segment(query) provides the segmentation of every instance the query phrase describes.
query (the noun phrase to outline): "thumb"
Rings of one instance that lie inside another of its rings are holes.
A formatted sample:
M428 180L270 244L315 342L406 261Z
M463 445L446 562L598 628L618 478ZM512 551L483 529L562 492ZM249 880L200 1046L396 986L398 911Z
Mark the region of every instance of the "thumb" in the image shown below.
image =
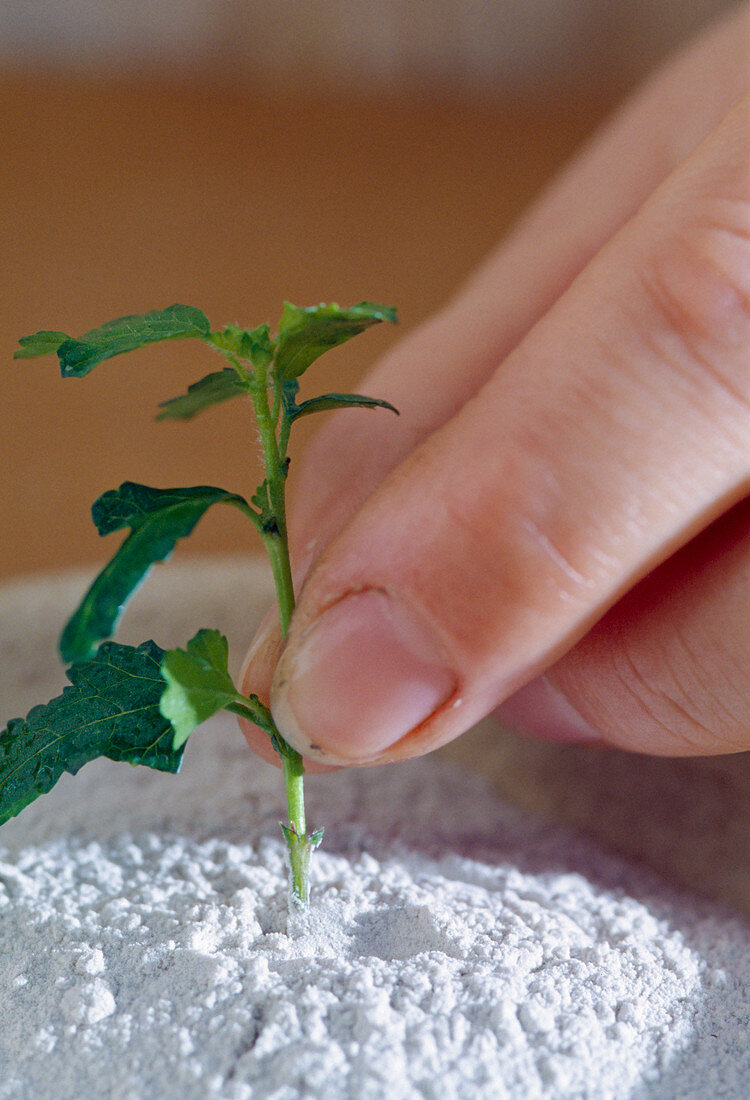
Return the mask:
M393 471L330 545L307 579L271 689L271 708L282 732L299 751L330 763L375 763L423 753L456 736L568 651L626 591L747 493L750 457L746 352L750 337L746 300L747 242L732 220L746 208L746 103L740 103L711 138L665 182L592 262L472 400Z

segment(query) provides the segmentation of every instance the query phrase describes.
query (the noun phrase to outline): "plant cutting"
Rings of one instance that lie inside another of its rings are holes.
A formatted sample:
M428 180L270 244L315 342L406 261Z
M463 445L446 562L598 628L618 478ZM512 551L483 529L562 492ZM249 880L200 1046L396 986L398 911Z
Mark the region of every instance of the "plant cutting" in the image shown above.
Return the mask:
M227 364L190 385L185 393L162 403L157 418L186 420L223 401L243 396L251 403L263 454L265 476L250 498L213 486L157 488L128 481L100 496L92 505L92 518L100 535L129 529L126 539L94 580L62 632L59 647L71 684L51 702L34 707L25 719L13 719L0 735L0 825L50 789L65 771L74 774L86 763L100 756L177 773L187 739L198 725L223 709L251 720L267 734L282 763L289 822L282 825L290 871L290 894L296 906L308 906L310 853L320 844L322 829L309 833L305 818L302 757L283 739L267 706L255 695L242 695L229 675L227 639L216 629L202 629L181 648L165 651L153 639L131 647L111 641L124 606L155 563L165 560L213 504L231 505L248 519L264 542L273 574L282 636L286 635L295 605L287 533L285 492L289 465L288 446L292 425L304 415L344 407L396 409L386 401L354 394L327 393L298 402L299 379L322 354L381 321L396 322L394 309L363 301L346 310L333 303L301 308L285 303L275 338L267 323L249 331L234 324L213 331L206 315L195 307L181 305L112 320L75 339L60 331L41 331L21 339L17 360L57 353L63 378L84 377L106 360L157 342L190 338L200 340L222 355Z

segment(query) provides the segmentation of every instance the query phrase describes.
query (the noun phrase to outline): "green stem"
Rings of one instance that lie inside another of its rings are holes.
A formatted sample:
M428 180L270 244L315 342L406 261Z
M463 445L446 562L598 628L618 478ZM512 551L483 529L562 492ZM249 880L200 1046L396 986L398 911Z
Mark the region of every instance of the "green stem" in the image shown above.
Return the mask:
M288 416L286 410L283 408L281 423L279 433L279 441L278 445L281 456L285 459L288 445L288 441L292 422L292 418Z
M282 639L287 635L295 603L287 537L285 496L286 468L285 453L289 430L288 419L283 410L279 440L276 434L280 403L275 393L273 409L269 406L266 368L255 368L251 392L263 451L268 495L274 526L263 535L274 578ZM289 826L281 826L287 843L290 866L292 899L300 907L307 907L309 900L309 865L311 852L320 841L320 833L308 838L306 831L303 783L304 768L302 756L284 741L277 730L273 739L281 756L286 792ZM284 443L283 450L279 445L281 439Z
M285 638L288 631L295 602L289 556L286 541L278 534L264 535L264 542L269 558L274 578L281 628L282 638Z
M274 396L273 405L271 411L271 418L274 429L278 423L279 414L281 409L281 393L278 387L274 387Z
M283 772L286 786L289 818L291 823L300 836L304 836L306 830L303 783L304 768L301 755L291 748L289 752L282 757Z

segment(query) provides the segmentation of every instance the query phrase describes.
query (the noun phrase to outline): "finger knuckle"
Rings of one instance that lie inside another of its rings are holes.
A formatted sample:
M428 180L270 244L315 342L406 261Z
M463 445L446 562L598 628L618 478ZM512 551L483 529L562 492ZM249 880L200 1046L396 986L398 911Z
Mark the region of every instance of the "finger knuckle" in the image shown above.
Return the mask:
M655 339L664 355L678 364L682 374L700 387L720 388L724 396L750 414L750 234L750 177L743 193L704 198L688 222L666 240L643 271L643 281L656 318Z
M650 740L658 730L658 741L669 755L713 754L737 751L746 746L748 713L746 705L737 692L728 688L726 675L714 666L710 653L702 660L697 659L691 645L676 632L670 639L658 645L645 645L642 638L630 645L625 638L612 652L612 672L620 683L620 691L629 695L640 715L639 724Z

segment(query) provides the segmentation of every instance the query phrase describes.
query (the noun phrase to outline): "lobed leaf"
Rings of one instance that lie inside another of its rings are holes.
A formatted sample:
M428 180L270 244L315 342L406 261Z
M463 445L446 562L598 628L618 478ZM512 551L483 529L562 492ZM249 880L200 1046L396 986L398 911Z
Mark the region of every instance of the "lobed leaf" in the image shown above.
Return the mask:
M278 534L278 524L271 500L268 479L264 478L257 488L251 498L251 503L257 511L259 519L258 530L261 535Z
M218 631L202 629L187 644L186 649L175 649L167 652L162 661L161 673L168 686L162 696L160 706L162 714L174 728L174 747L181 747L196 727L238 698L238 694L228 670L228 642Z
M285 301L279 326L275 358L275 371L280 381L299 377L324 352L343 343L373 325L386 320L394 324L397 319L395 308L362 301L349 309L341 309L336 303L300 308Z
M209 407L247 392L247 386L234 369L229 367L208 375L188 387L186 394L168 400L160 404L161 412L157 415L156 420L173 419L189 419Z
M21 350L16 352L16 357L28 357L57 352L63 377L83 377L104 360L151 343L190 337L207 338L210 333L210 324L205 314L195 307L176 304L161 310L155 310L144 314L121 317L105 323L77 338L70 337L65 334L45 331L21 339Z
M198 725L225 708L248 717L268 733L276 748L278 735L270 713L256 696L244 697L236 689L228 669L228 646L226 638L219 631L202 629L188 642L185 650L175 649L166 653L162 661L161 672L168 686L162 696L160 705L162 714L171 724L174 730L174 746L179 749Z
M92 506L92 516L100 536L130 526L131 532L112 559L97 576L64 630L60 642L60 650L65 662L85 660L90 657L98 642L112 634L125 603L143 579L152 565L167 558L178 540L189 535L208 508L219 502L249 508L242 497L212 486L197 486L188 488L160 489L126 481L118 489L105 492Z
M329 393L303 402L298 405L292 406L289 413L292 419L318 412L326 411L344 407L385 408L399 415L398 409L387 401L353 394Z
M34 707L25 719L13 719L0 735L0 825L39 796L49 791L65 771L74 774L86 763L98 757L144 765L175 774L181 765L184 742L175 748L171 724L159 711L159 701L165 685L159 670L164 651L151 640L135 648L110 642L101 645L92 660L72 666L67 673L70 683L59 696L44 705Z

